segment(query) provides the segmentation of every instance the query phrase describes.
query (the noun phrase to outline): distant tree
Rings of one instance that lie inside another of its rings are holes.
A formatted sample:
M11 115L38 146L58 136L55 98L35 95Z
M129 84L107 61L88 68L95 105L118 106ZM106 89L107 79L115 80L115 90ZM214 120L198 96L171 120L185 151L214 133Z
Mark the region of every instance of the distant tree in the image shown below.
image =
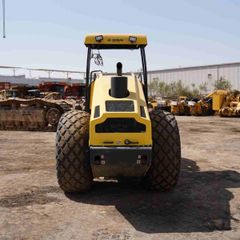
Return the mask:
M205 82L201 84L200 83L199 88L200 93L202 96L202 94L207 92L208 90L207 85L208 87L208 83L206 82Z
M225 78L221 77L220 79L215 81L214 86L215 90L219 89L226 90L231 90L232 85L231 85L230 81L226 80Z
M187 96L191 95L191 91L189 87L184 85L180 79L178 82L177 80L175 87L176 85L175 95L178 96Z
M159 90L159 82L158 78L153 78L153 79L148 85L148 87L150 95L151 96L157 95L157 94Z
M164 87L164 97L169 97L171 91L171 87L170 84L165 84Z
M166 83L162 81L160 81L158 85L159 91L159 93L161 96L165 96L166 94Z
M196 97L200 97L205 93L207 92L207 83L203 83L198 86L200 87L197 87L194 83L189 86L184 85L182 81L180 80L168 83L161 81L160 82L158 78L154 78L149 84L148 88L149 88L150 97L151 96L157 96L173 98L177 99L179 96Z

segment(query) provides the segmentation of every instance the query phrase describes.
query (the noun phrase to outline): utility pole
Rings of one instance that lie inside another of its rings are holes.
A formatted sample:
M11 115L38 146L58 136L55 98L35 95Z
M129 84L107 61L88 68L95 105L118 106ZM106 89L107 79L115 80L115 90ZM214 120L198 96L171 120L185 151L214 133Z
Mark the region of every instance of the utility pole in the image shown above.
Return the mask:
M5 25L5 0L2 0L2 7L3 21L3 38L6 38Z

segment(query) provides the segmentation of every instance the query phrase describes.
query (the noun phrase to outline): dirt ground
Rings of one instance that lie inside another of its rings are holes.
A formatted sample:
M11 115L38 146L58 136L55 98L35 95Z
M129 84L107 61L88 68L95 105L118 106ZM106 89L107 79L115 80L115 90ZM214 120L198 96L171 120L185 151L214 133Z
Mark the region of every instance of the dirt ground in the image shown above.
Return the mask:
M162 239L166 240L195 239L227 239L240 240L240 119L213 117L178 117L182 144L182 170L178 185L174 191L167 193L154 193L145 191L138 183L131 183L97 182L93 190L85 194L65 195L59 188L56 180L55 163L55 133L47 132L24 132L0 131L0 239L64 239L99 240Z

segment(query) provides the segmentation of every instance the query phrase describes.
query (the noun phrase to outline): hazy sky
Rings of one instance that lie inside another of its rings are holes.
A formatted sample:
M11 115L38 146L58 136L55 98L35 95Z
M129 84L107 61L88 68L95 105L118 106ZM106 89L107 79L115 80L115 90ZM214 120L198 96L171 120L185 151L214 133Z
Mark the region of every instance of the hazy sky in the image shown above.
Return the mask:
M114 33L142 33L147 34L149 44L147 50L148 69L157 69L229 62L240 61L240 0L168 0L151 0L123 0L113 1L103 0L99 1L59 0L6 0L6 23L7 39L0 39L0 65L11 65L27 67L35 67L78 70L85 70L86 49L83 43L85 34L93 32ZM127 62L130 69L135 70L134 61ZM116 61L116 57L112 61Z

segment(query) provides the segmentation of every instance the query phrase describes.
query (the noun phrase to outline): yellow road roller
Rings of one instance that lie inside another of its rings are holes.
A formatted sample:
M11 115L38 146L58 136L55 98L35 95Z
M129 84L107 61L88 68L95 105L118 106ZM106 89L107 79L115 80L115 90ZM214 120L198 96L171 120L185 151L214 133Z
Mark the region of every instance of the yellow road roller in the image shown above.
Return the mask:
M167 191L173 189L177 183L180 170L181 152L180 139L178 126L174 116L170 113L159 110L148 111L148 92L147 69L145 50L147 39L145 35L135 34L90 34L85 37L85 44L87 48L86 81L85 107L81 110L72 110L62 115L58 124L56 136L56 146L57 178L61 189L66 192L83 192L88 190L94 185L94 180L99 178L104 179L139 179L147 189L159 191ZM103 71L92 67L92 63L102 67L103 59L100 53L108 50L131 51L140 51L142 72L137 74L122 71L124 67L121 62L117 62L113 73Z

